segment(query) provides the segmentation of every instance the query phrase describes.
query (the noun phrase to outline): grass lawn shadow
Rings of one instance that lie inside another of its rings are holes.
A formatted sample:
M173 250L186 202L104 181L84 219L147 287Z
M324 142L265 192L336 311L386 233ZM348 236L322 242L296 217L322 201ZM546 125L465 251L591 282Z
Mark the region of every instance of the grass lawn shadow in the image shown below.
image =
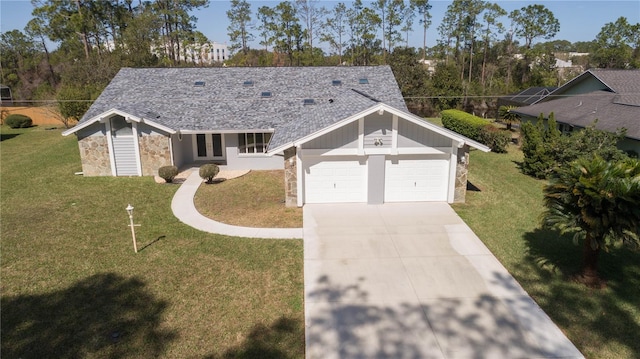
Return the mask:
M467 181L467 185L466 190L468 191L477 192L481 192L481 189L475 185L470 181Z
M24 295L2 298L2 342L1 357L6 358L43 358L47 357L70 358L92 357L96 355L113 358L122 357L156 358L162 355L166 346L177 337L176 333L170 330L158 328L163 314L169 303L157 299L145 289L145 283L136 278L127 278L111 273L103 273L84 278L68 288L44 294Z
M296 333L303 333L302 322L293 318L283 316L278 319L269 325L259 324L255 325L243 343L233 348L231 348L221 355L213 355L205 356L205 359L288 359L297 358L304 355L301 353L290 354L291 348L300 347L292 339Z
M138 252L140 252L144 250L157 242L158 242L162 239L166 238L165 234L157 238L149 243L146 244L139 249Z
M533 292L536 300L546 303L546 311L563 327L574 333L572 336L580 347L589 348L596 343L613 342L618 343L618 348L624 348L624 352L616 353L616 357L640 357L640 343L637 339L640 334L640 324L630 308L638 308L640 304L640 254L623 247L601 252L599 259L599 273L607 282L607 289L592 289L574 281L570 278L581 270L582 262L582 243L575 244L570 236L562 236L556 231L545 229L537 229L524 235L524 239L527 247L529 263L521 263L522 270L536 271L539 278L546 283L547 289ZM571 308L559 308L551 303L572 303ZM585 352L587 358L596 354ZM582 322L580 327L575 325Z
M8 134L4 133L0 133L0 142L11 139L20 135L20 133L12 133Z

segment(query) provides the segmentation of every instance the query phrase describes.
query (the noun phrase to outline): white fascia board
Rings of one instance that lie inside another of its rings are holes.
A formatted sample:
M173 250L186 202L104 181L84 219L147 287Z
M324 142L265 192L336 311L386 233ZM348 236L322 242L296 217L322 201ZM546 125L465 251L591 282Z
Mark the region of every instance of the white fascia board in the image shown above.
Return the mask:
M380 111L386 111L401 118L428 129L460 143L466 143L472 147L484 152L490 152L490 148L480 143L449 130L438 126L410 113L399 110L383 103L379 103L367 109L335 123L319 131L301 138L293 142L282 145L268 152L278 152L283 151L287 148L294 146L299 147L305 143L324 135L370 114Z
M144 123L150 126L161 130L170 134L175 134L178 132L175 130L170 128L152 121L148 120L143 118L142 121L138 121ZM130 118L134 119L134 117L132 117Z
M65 136L69 135L87 127L97 122L103 121L103 119L107 118L113 115L118 115L124 117L125 119L139 123L144 123L161 130L170 134L174 134L178 132L170 128L147 119L141 118L122 111L115 108L113 108L94 117L63 132L62 135Z
M74 133L91 125L95 123L103 121L106 118L114 114L122 116L126 118L128 117L137 122L140 120L136 117L123 112L114 108L111 109L100 114L82 123L77 125L70 129L63 132L62 135L65 136Z
M467 144L472 147L484 152L490 152L490 148L478 142L461 135L445 128L438 126L410 113L402 111L387 105L381 104L385 110L399 117L444 136L458 142Z

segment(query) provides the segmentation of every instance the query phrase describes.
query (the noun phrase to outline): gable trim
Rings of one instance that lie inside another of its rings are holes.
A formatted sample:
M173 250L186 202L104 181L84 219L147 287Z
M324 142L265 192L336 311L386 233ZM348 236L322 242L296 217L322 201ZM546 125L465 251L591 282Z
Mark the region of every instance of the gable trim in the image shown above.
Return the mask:
M165 132L169 134L173 134L177 133L177 131L153 121L143 118L138 117L117 109L113 108L98 115L63 132L62 133L63 136L67 136L87 127L91 125L102 121L106 118L110 117L114 115L119 115L123 117L128 121L132 121L138 123L143 123L160 130Z
M366 116L376 112L383 113L386 111L397 117L408 121L458 142L460 148L465 144L484 152L490 152L490 148L482 144L447 129L440 127L410 113L399 110L383 103L379 103L367 109L335 123L321 130L301 138L295 141L280 146L268 151L272 155L294 146L298 148L305 143L331 132L339 128L358 120L362 119Z
M561 95L566 88L571 88L575 84L580 82L584 79L590 76L592 77L601 83L611 91L616 92L608 85L594 73L590 69L585 71L581 74L575 77L566 83L550 93L538 100L530 104L533 105L543 102L550 101L546 99L550 99L553 100L553 97L560 94Z

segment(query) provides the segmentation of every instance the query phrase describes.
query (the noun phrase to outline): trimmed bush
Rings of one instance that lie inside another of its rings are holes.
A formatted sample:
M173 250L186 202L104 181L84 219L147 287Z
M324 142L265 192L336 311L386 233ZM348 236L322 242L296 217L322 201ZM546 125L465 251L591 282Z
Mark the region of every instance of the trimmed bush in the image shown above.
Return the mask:
M490 147L493 152L500 153L506 153L508 144L511 142L511 135L509 131L501 130L490 124L483 126L479 132L478 141Z
M7 124L10 128L24 128L31 127L32 125L32 119L29 117L25 115L17 114L14 114L7 116L3 123Z
M459 110L446 110L441 113L442 122L444 127L469 138L482 143L490 147L492 151L499 153L507 153L507 147L511 140L510 132L501 130L492 125L490 121L484 119Z
M158 171L158 176L162 178L167 182L165 183L172 183L174 178L178 173L178 168L175 166L168 165L170 166L164 166L159 168Z
M459 110L446 110L441 113L442 122L444 127L465 136L475 140L478 140L480 129L489 124L491 122L481 118Z
M213 164L205 164L200 167L199 171L199 175L202 179L206 179L207 184L208 183L212 183L213 182L213 178L219 173L219 168L217 165Z

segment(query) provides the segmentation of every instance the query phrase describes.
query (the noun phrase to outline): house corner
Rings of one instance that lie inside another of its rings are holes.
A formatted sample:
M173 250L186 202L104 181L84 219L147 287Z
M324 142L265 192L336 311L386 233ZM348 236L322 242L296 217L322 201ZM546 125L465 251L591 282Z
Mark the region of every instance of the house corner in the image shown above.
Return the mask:
M295 146L285 150L284 153L284 159L285 203L286 207L298 207L297 198L297 167L296 150Z

